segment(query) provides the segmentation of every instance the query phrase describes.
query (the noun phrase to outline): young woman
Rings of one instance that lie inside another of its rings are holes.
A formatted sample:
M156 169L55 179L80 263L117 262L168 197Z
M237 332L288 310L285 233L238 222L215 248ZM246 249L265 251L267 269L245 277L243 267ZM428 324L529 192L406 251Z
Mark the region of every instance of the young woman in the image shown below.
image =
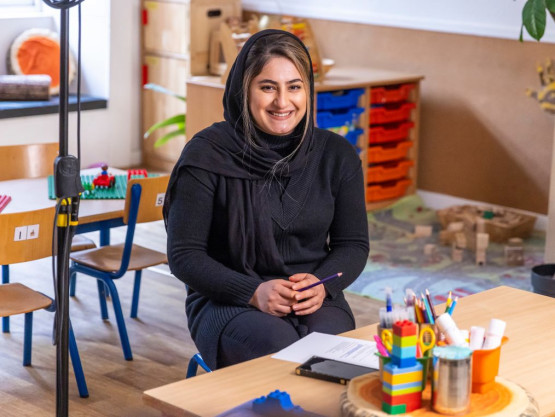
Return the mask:
M313 331L336 334L355 328L354 318L342 291L357 278L366 263L369 247L361 162L353 147L343 138L329 131L315 128L313 120L314 82L310 57L302 42L292 34L275 30L265 30L252 36L241 50L230 72L224 94L224 122L216 123L200 132L188 142L172 173L166 198L165 217L168 235L168 258L172 273L187 285L186 314L191 335L207 364L214 369L278 351ZM341 276L305 291L298 290L338 272Z

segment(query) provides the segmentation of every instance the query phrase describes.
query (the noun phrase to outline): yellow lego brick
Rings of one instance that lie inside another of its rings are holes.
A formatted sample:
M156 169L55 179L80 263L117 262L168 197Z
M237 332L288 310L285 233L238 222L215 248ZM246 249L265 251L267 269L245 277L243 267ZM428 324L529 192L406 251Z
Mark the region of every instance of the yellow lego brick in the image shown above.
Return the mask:
M408 347L415 346L417 341L416 335L408 336L401 337L394 334L393 337L393 344L400 347Z
M394 396L408 394L422 391L422 387L420 386L402 389L393 389L393 390L387 387L383 386L382 389L384 393Z
M388 372L384 371L382 373L383 381L393 385L413 382L422 381L422 370L418 371L403 373L398 373L392 374Z

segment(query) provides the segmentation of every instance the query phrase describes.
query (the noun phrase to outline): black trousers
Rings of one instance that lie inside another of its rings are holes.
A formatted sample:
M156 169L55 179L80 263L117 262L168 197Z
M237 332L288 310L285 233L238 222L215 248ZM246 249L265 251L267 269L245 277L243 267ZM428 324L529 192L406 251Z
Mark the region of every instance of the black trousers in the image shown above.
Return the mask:
M312 332L317 332L329 334L337 334L351 330L355 328L355 323L349 314L339 307L323 307L308 316L289 315L284 317L278 317L259 311L248 311L240 314L231 320L224 329L220 337L218 349L218 368L224 367L259 357L279 351Z

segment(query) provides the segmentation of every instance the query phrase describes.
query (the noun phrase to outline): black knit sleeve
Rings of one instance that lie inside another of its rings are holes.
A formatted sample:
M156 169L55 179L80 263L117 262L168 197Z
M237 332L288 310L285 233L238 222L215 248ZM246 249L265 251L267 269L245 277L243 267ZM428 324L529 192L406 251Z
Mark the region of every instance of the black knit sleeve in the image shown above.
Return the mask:
M337 272L343 272L343 276L324 284L328 293L333 299L344 289L356 280L366 265L369 252L369 242L367 214L365 204L363 175L360 160L350 148L345 163L338 172L344 173L340 180L335 197L334 215L329 234L329 244L330 252L313 273L321 278L331 275Z
M208 245L213 213L215 187L217 183L217 175L198 168L187 167L181 169L174 189L172 202L169 209L167 230L168 234L167 249L169 265L173 274L191 288L217 302L234 305L244 306L248 304L259 283L251 277L237 272L231 269L209 256Z

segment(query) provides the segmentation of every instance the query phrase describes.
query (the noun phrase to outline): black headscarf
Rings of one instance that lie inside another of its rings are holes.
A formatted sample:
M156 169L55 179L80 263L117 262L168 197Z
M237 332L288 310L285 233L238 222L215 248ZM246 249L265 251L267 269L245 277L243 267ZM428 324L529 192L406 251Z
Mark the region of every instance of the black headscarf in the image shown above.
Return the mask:
M286 217L283 216L284 209L271 206L265 192L269 175L276 162L282 158L275 150L250 146L245 139L241 115L243 103L243 79L248 53L257 42L272 42L271 36L279 34L291 37L302 46L310 62L310 56L302 41L288 32L270 29L259 32L250 37L241 50L230 71L223 98L224 116L225 122L216 123L195 135L186 145L171 174L164 206L164 216L167 228L173 226L167 223L169 212L172 208L173 194L177 192L176 183L184 167L197 167L222 176L225 180L225 190L228 221L229 250L234 269L252 276L271 275L284 272L283 260L277 249L273 235L272 216L283 229L295 218L307 196L309 186L303 186L299 180L292 186L298 189L292 199L291 206L286 209ZM304 170L315 149L313 141L313 114L308 111L308 129L302 144L280 174L287 177L298 174ZM312 70L310 71L309 88L307 92L312 102L314 97L314 83ZM280 219L276 219L277 211L281 211Z

